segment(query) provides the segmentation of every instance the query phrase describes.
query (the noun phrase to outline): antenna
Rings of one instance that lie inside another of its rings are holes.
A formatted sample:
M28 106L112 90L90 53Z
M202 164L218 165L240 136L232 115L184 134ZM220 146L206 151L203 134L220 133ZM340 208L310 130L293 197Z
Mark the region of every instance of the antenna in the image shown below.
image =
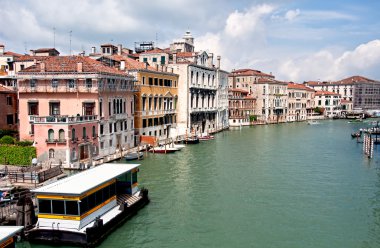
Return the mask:
M158 33L156 31L156 48L158 45Z
M55 32L56 28L54 26L53 28L53 48L55 48Z
M27 42L24 42L25 54L27 54Z
M69 33L70 35L70 57L71 55L71 42L72 32L71 29Z

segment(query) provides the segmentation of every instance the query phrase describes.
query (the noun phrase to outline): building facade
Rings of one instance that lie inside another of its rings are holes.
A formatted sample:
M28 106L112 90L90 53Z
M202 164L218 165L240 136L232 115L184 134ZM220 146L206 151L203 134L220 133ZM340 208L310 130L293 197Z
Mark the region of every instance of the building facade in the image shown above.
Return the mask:
M316 91L315 94L315 106L324 110L324 116L328 118L339 117L341 117L341 108L342 110L341 103L341 98L340 94L332 92L326 91Z
M20 71L18 77L20 113L20 139L33 140L37 150L38 160L43 161L49 160L53 163L60 163L69 167L77 167L81 165L90 165L94 159L110 155L132 146L134 142L134 91L133 78L125 73L105 66L98 62L86 57L74 56L54 56Z
M0 129L5 129L9 130L18 131L18 110L17 91L15 90L10 89L7 87L0 85L0 110L1 108L0 115Z
M278 81L271 78L259 78L253 86L253 95L256 99L256 107L257 119L262 122L270 124L271 123L281 123L287 121L288 108L288 94L287 83Z
M229 100L229 127L237 127L249 125L253 122L256 115L255 111L255 107L256 99L249 95L248 91L240 89L230 89L228 98Z
M315 91L312 89L302 84L288 83L288 106L287 121L290 122L306 121L310 115L312 115L314 107L314 97Z

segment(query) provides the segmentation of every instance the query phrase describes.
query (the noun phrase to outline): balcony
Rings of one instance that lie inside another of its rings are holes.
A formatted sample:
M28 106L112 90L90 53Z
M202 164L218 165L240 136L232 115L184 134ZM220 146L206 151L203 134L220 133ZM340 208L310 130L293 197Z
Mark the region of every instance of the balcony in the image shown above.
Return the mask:
M46 139L46 143L49 144L66 144L66 141L68 140L64 139Z
M96 115L78 116L73 116L64 115L60 116L45 116L41 117L39 116L35 116L33 117L35 125L36 124L46 124L44 123L53 124L69 124L78 123L89 122L93 122L97 121L97 117Z

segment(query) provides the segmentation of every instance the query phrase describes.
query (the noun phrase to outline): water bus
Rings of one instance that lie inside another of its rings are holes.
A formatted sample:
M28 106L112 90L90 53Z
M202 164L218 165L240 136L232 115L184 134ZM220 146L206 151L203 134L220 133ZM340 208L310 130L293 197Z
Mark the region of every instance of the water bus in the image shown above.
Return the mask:
M148 190L144 189L139 189L137 179L137 174L139 170L139 164L127 164L107 163L74 175L45 186L32 190L35 194L38 201L38 220L35 226L30 230L26 234L27 239L32 242L36 242L77 245L91 247L97 244L118 225L130 217L149 202L148 194Z
M17 238L16 238L22 230L23 228L23 226L1 226L0 229L0 246L1 248L5 247L8 248L15 247L15 244L17 240Z

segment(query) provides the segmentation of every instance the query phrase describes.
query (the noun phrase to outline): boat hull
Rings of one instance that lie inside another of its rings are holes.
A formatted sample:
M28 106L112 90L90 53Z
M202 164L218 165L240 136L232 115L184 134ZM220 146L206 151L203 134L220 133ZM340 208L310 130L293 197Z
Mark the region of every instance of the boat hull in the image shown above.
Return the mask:
M179 150L177 149L170 148L166 149L153 149L149 150L149 152L154 153L160 153L164 154L169 153L173 153Z
M144 156L143 152L138 152L140 153L134 153L128 154L124 156L126 161L128 161L140 159L140 160L144 158Z
M58 245L65 244L86 247L94 247L98 244L103 241L108 234L116 228L134 215L142 208L149 203L148 190L142 190L142 198L131 206L124 205L120 205L120 208L124 210L112 219L103 225L102 221L99 222L92 227L86 229L86 232L59 230L45 229L35 228L27 232L27 240L33 243L38 243Z

